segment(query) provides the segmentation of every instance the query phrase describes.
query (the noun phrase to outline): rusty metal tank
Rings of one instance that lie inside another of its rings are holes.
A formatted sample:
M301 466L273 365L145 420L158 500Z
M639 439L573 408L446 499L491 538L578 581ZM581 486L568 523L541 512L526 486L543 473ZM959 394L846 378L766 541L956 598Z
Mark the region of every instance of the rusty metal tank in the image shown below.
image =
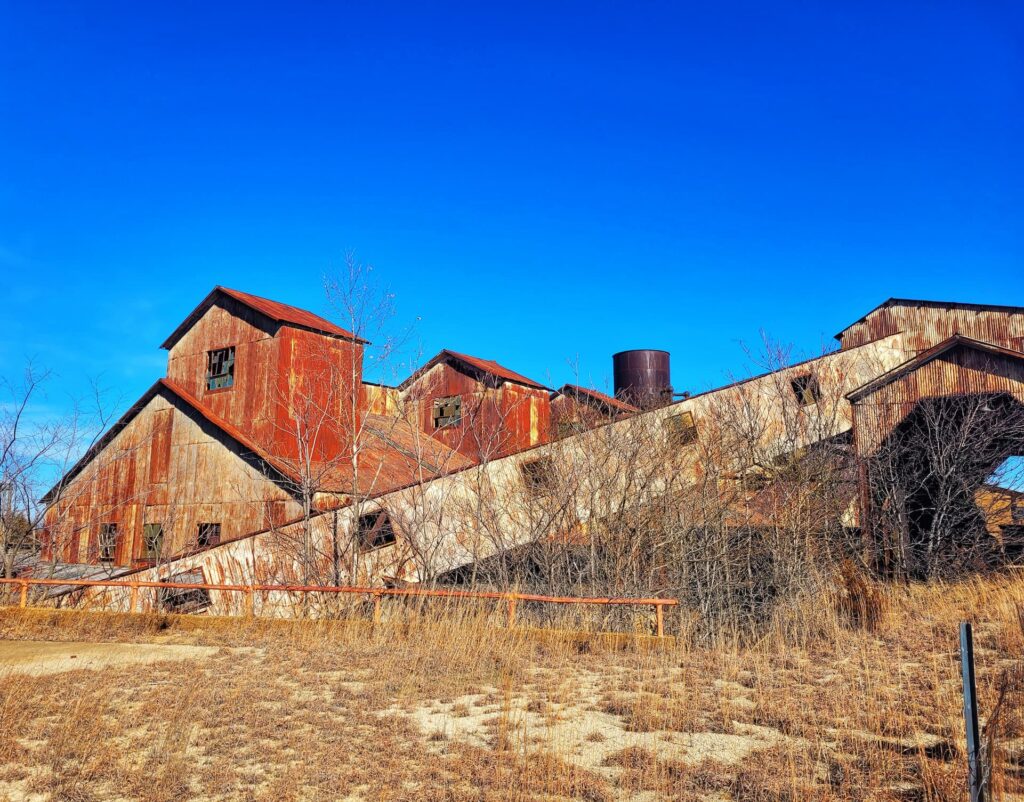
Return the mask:
M671 403L672 391L670 371L670 355L668 351L653 349L637 349L619 352L613 355L613 367L615 396L643 409L647 409Z

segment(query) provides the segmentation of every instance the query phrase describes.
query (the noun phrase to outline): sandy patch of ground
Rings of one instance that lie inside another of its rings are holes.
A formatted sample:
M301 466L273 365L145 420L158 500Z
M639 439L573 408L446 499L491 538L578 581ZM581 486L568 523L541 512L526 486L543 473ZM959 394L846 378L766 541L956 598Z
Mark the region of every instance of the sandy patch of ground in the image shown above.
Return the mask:
M416 724L437 751L444 751L446 741L456 741L490 749L503 742L515 750L542 748L580 767L610 778L618 776L622 770L608 759L626 748L645 749L661 759L696 765L708 758L724 764L737 764L755 752L778 744L785 736L773 728L735 723L732 732L631 731L623 717L595 709L588 699L600 680L599 675L587 676L574 676L574 686L585 691L569 701L539 705L528 693L514 693L505 698L495 689L484 689L486 693L465 695L443 703L436 700L421 704L396 704L380 712L384 716L398 716ZM750 692L737 684L734 690Z
M39 676L81 669L92 669L129 664L150 663L163 660L189 660L208 657L218 651L219 647L133 643L96 643L74 642L18 641L0 641L0 676L8 674L24 674Z

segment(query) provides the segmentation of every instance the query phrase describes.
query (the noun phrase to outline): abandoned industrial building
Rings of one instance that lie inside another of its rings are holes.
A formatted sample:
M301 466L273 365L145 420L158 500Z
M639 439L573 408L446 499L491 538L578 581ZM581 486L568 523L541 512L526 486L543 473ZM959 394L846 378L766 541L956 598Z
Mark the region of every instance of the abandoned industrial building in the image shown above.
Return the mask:
M837 334L838 350L697 395L673 393L666 352L630 351L614 355L615 394L567 383L555 391L492 360L444 349L395 387L363 382L363 339L309 311L217 286L164 341L168 369L49 493L42 559L20 568L25 574L232 583L369 584L457 580L468 570L531 546L565 544L609 551L672 524L800 531L807 521L841 532L881 570L920 571L942 545L935 537L937 482L928 476L898 498L878 484L895 459L907 476L921 455L905 445L915 426L945 424L962 426L970 403L990 417L984 445L968 445L970 486L958 489L959 529L972 525L985 545L969 559L1019 559L1024 545L1024 495L985 483L1006 456L1024 453L1024 433L1013 421L1024 405L1024 308L889 299ZM834 471L836 493L820 491L821 472ZM664 565L647 565L649 585L668 574ZM815 492L795 496L795 475ZM233 603L213 596L214 607Z

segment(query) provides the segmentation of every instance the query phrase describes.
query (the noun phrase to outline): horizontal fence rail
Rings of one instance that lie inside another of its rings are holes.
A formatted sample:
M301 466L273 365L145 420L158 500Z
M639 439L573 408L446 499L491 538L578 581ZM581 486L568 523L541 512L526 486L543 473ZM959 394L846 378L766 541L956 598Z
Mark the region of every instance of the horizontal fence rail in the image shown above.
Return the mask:
M580 605L650 607L654 609L657 637L664 637L664 607L679 605L678 599L667 598L593 597L560 597L516 592L488 591L469 591L450 589L409 587L399 588L349 586L242 584L206 584L173 582L108 580L94 579L52 579L21 577L12 579L0 578L0 585L14 585L20 588L19 607L28 607L30 586L54 586L78 588L121 588L129 591L129 613L137 612L139 590L143 588L194 591L240 592L246 594L246 615L254 615L253 594L263 592L348 594L370 597L373 601L373 616L375 624L381 620L381 598L386 597L425 597L506 601L508 608L508 627L515 626L517 603L521 601L560 605Z

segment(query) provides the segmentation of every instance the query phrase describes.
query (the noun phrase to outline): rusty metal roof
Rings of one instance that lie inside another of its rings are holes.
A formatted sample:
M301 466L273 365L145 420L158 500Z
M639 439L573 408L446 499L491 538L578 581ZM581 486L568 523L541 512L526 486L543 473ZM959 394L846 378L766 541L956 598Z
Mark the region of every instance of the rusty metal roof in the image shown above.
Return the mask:
M618 411L631 413L639 411L639 408L614 397L596 390L572 384L566 384L552 394L552 399L560 394L575 398L586 403L596 403Z
M226 296L258 312L273 322L285 325L289 325L316 332L332 337L345 339L360 343L367 343L368 341L307 310L217 285L160 346L165 349L170 349L220 297Z
M1024 360L1024 353L962 335L956 334L847 394L845 399L854 402L909 373L956 347L964 347L1012 359Z
M970 303L900 298L891 297L870 310L836 334L833 338L840 340L846 331L864 321L874 313L886 307L898 305L913 306L945 307L978 311L989 311L1013 313L1024 313L1024 307L1003 305Z
M227 434L233 439L276 471L283 478L297 485L302 483L299 476L285 461L281 460L242 431L216 414L179 385L168 379L165 378L158 380L157 384L167 389L179 398L215 427Z
M29 559L16 563L15 576L59 580L87 580L91 579L106 580L122 577L136 570L129 566L117 566L109 564L68 563L44 560L36 554ZM77 590L81 590L81 586L69 585L46 585L43 594L46 598L54 598Z
M401 419L366 413L358 452L360 472L358 491L375 495L406 485L435 478L440 475L469 467L472 461ZM153 385L125 413L41 499L45 504L53 499L59 489L73 480L146 405L162 390L177 398L206 421L225 434L269 467L292 488L301 486L301 477L289 461L273 453L237 427L220 417L182 387L169 379L161 378ZM324 472L322 491L348 493L353 491L353 472L349 466L340 464L337 468Z
M359 455L360 467L359 492L373 497L413 484L430 480L471 466L473 461L403 420L394 417L365 413ZM353 483L349 474L337 478L341 480L340 492L350 492Z
M424 373L436 365L443 362L460 362L477 371L482 372L503 380L538 389L549 389L544 385L515 372L492 360L488 360L444 349L401 383L398 388L403 389L411 384Z
M71 468L40 500L44 503L50 502L61 488L74 479L135 417L159 392L166 391L176 397L207 421L225 433L276 471L281 477L291 482L298 482L297 478L287 465L275 457L234 426L221 418L206 407L197 399L177 384L165 378L161 378L150 387L87 451Z

